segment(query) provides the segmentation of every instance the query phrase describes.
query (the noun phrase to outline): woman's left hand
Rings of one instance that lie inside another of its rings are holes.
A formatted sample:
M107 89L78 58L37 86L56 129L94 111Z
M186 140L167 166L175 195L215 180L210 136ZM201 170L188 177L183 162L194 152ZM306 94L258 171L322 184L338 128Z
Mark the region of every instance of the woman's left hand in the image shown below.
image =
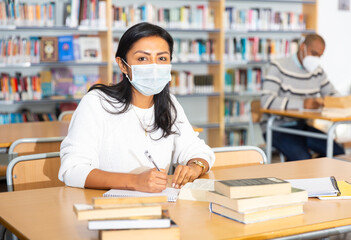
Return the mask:
M186 184L187 182L191 182L193 181L200 176L202 172L202 168L196 165L185 165L187 166L182 165L178 165L175 170L172 183L172 187L176 188L180 188Z

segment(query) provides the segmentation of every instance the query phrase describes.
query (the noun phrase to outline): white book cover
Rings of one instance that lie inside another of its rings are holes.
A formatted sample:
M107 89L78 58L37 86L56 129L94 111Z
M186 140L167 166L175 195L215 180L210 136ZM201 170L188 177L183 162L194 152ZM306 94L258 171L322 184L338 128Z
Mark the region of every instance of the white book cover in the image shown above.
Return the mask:
M102 60L102 53L101 49L100 38L98 37L81 37L79 38L80 52L80 60L83 62L101 62Z

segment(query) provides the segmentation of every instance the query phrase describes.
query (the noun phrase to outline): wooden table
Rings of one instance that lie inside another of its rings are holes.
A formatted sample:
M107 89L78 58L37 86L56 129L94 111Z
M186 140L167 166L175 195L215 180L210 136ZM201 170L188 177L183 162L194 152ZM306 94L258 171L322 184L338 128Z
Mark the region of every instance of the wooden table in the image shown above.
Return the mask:
M208 203L183 200L168 204L171 217L180 227L181 233L181 239L264 239L300 234L308 232L337 227L351 225L351 200L336 200L322 201L310 198L308 202L304 204L304 214L296 216L247 225L210 213L208 209ZM91 203L91 198L101 196L106 191L82 189L65 187L45 189L0 193L0 222L22 239L98 239L98 232L87 230L87 221L78 221L72 209L74 203ZM286 179L299 178L326 177L333 175L339 180L351 180L351 162L323 158L318 159L234 168L218 168L206 174L204 178L225 179L260 177L268 177L273 176Z
M68 131L69 122L54 121L45 121L43 122L30 122L22 123L8 124L0 125L0 148L6 148L10 147L11 143L21 138L28 138L51 137L57 137L66 136Z
M273 131L280 132L297 135L317 138L326 139L327 141L326 150L327 148L327 157L332 159L333 155L333 143L335 132L336 127L340 124L351 123L351 116L343 118L337 117L326 117L322 115L320 111L308 111L286 110L281 110L261 109L262 113L270 114L267 124L266 139L266 151L267 159L268 163L271 163L272 137ZM289 128L284 127L280 126L274 126L274 122L277 116L289 117L299 119L310 119L314 120L318 119L330 121L332 123L328 130L326 134L322 133L318 133Z

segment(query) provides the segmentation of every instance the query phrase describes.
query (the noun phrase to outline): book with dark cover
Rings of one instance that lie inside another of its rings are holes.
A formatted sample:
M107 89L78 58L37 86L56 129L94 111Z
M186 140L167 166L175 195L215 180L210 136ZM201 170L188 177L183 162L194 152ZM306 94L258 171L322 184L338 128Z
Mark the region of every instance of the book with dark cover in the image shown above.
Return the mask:
M291 185L289 182L273 177L269 177L265 178L240 179L231 180L215 181L215 191L220 193L231 198L243 198L248 197L263 196L279 194L285 194L291 192Z

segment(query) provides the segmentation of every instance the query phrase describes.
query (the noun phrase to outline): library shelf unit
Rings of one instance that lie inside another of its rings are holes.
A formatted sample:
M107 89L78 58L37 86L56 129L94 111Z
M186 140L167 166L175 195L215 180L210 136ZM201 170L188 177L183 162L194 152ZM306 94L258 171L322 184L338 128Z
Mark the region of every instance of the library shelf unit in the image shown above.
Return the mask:
M269 8L273 11L289 12L293 12L304 15L305 26L301 28L292 26L285 27L283 23L281 28L264 28L262 23L251 26L250 24L240 28L240 24L236 23L234 26L230 23L224 22L223 30L225 33L226 42L231 39L236 38L246 38L247 41L249 38L278 39L287 39L291 42L301 38L301 36L315 32L317 28L317 13L318 1L288 0L262 0L258 1L252 0L225 0L225 11L229 11L225 15L230 13L231 8L260 11L255 9L264 9ZM247 131L245 135L246 142L236 140L234 144L241 142L241 144L253 144L258 145L256 141L257 133L254 133L254 128L256 129L252 120L251 111L251 102L260 99L260 92L255 89L234 89L228 92L227 79L224 79L224 104L225 112L223 121L225 122L224 127L226 145L230 145L234 143L228 143L228 139L234 138L234 137L227 134L237 131L241 133L234 136L240 135L243 131ZM271 58L261 59L251 59L229 60L225 59L225 73L229 69L235 69L232 71L238 71L244 69L261 69L261 77L263 77L265 68ZM244 115L234 116L228 116L228 106L232 107L231 113L236 111ZM278 54L277 57L285 57ZM228 104L232 101L232 105ZM245 110L241 110L242 106ZM283 14L281 19L284 19Z
M213 75L213 93L176 95L177 99L204 99L207 110L206 117L207 121L190 121L194 126L204 128L206 131L207 143L212 147L217 147L224 146L225 142L225 134L226 128L231 127L242 126L246 122L230 123L226 123L225 118L225 100L234 97L240 99L246 93L242 92L240 96L235 93L229 93L225 91L225 73L227 68L246 68L250 67L263 66L268 62L267 60L257 61L248 61L242 62L225 60L224 56L225 52L225 41L227 37L253 37L258 36L276 38L283 36L302 36L306 34L315 32L317 25L318 1L311 0L307 1L299 0L206 0L197 0L183 1L173 0L169 1L155 0L146 1L136 0L105 0L106 6L106 27L100 28L75 27L73 28L63 26L45 27L0 26L0 33L5 33L15 35L32 33L31 34L43 35L48 32L52 35L96 35L100 38L102 54L102 63L80 63L76 62L64 63L13 64L12 65L0 64L0 71L9 68L20 70L33 69L49 67L61 67L68 66L74 68L85 67L89 68L93 67L97 67L103 83L108 84L113 83L113 72L118 71L116 63L113 61L115 52L113 43L115 36L120 37L128 27L113 27L113 14L111 10L114 5L121 5L142 4L146 2L158 6L163 6L167 7L205 4L214 11L214 27L210 29L196 29L173 27L165 27L174 38L194 38L198 37L214 40L214 53L216 57L214 61L183 62L176 62L172 63L174 69L187 69L197 68L206 73ZM224 17L228 6L247 9L260 7L261 6L284 12L289 11L289 7L296 8L305 16L306 28L297 30L290 29L276 30L244 29L227 29ZM0 105L5 104L9 106L19 104L36 104L59 103L63 101L70 101L71 99L65 100L49 100L8 102L0 101ZM196 103L192 108L197 108Z

